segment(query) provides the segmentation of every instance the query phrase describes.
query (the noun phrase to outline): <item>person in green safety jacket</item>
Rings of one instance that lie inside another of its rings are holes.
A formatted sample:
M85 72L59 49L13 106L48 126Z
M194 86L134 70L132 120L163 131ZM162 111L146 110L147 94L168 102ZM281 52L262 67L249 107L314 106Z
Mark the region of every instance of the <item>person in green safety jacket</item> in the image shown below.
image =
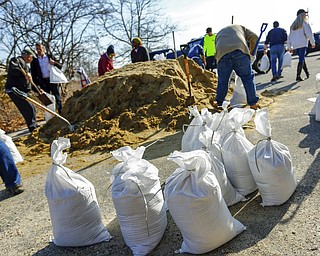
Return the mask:
M215 52L216 54L215 42L216 34L213 34L212 32L212 28L210 27L209 26L206 30L206 34L203 40L203 48L205 53L207 66L206 64L206 70L208 70L212 71L216 67Z

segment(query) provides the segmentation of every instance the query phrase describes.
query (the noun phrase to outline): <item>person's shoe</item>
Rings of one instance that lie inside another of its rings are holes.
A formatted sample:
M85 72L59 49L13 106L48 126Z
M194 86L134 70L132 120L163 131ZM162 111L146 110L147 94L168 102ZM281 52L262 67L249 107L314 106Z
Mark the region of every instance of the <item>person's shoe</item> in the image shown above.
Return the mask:
M296 79L297 82L304 81L304 79L303 79L299 76L297 76Z
M250 106L251 109L256 110L261 108L259 104L256 103L256 104Z
M283 78L285 76L281 75L277 77L279 78L277 79Z
M23 191L24 193L24 189L22 185L23 184L20 184L15 186L14 187L8 188L7 187L7 191L13 195L17 195L22 193Z
M309 72L306 72L306 79L308 79L310 75Z
M273 76L273 79L272 77L271 82L274 82L278 80L279 78L277 76Z

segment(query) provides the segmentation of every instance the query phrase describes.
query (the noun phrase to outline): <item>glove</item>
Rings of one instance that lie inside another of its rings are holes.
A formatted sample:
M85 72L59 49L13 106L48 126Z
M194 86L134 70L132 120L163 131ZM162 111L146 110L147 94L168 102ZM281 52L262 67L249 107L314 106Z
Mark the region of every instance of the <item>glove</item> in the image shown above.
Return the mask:
M255 55L251 55L250 57L250 61L251 65L255 62L256 58L256 56Z

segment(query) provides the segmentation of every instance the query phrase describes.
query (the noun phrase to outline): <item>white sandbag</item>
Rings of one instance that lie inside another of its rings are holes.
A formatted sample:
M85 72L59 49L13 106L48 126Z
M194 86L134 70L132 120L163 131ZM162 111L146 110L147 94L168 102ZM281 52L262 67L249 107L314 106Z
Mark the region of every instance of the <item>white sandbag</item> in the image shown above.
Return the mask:
M12 154L15 164L16 164L23 161L23 158L20 153L16 146L11 137L5 134L5 130L4 132L1 128L0 130L0 140L2 140L6 145L9 149L11 154Z
M290 52L288 51L284 54L283 59L282 67L281 69L288 67L292 67L292 56Z
M199 254L209 252L227 242L243 231L245 228L241 223L232 217L222 196L219 184L214 174L210 171L211 167L210 158L208 154L202 150L197 150L188 152L180 152L176 151L171 154L168 159L180 165L168 179L167 178L164 192L166 201L170 212L183 237L183 241L179 253L185 253Z
M234 107L242 107L246 105L247 103L247 99L246 92L241 79L237 74L235 77L235 79L234 88L231 100L230 101L231 106Z
M315 102L313 107L311 111L311 113L314 113L315 117L316 122L317 121L320 121L320 95L318 95Z
M48 97L52 102L52 104L50 104L46 107L48 108L54 112L56 111L56 101L54 95L47 93L46 94ZM51 114L46 111L45 112L45 121L47 122L55 116Z
M47 176L45 188L45 193L48 202L53 232L53 243L59 246L85 246L95 244L103 241L107 241L111 239L109 232L102 223L100 209L96 197L94 186L86 179L80 175L62 165L66 162L67 154L62 151L70 147L70 140L65 138L58 138L58 140L54 140L51 146L51 155L53 163Z
M267 54L264 54L260 61L260 63L259 70L262 71L266 71L268 70L270 66L270 62L268 57Z
M317 73L316 76L316 81L318 81L319 83L320 79L320 73Z
M50 83L67 83L68 81L64 74L63 73L60 69L53 65L49 65L50 77Z
M245 201L247 199L239 193L232 185L228 178L226 173L225 168L222 162L214 156L214 152L210 151L209 153L211 160L211 172L214 174L218 181L220 186L222 195L228 207L235 204L241 201Z
M181 150L185 152L194 150L199 149L201 149L203 145L202 144L199 140L199 133L205 130L206 123L203 120L197 108L197 106L189 106L190 118L194 117L193 118L191 122L188 126L182 137L181 146Z
M111 152L116 159L122 159L124 162L118 164L112 171L112 198L123 237L126 244L132 251L134 255L146 255L152 251L158 244L162 238L166 229L167 223L166 208L163 197L157 168L146 160L142 159L141 160L145 147L139 147L136 151L127 146Z
M266 107L265 109L257 110L255 119L256 129L260 134L264 135L267 139L259 142L252 150L248 152L248 159L251 171L259 190L262 200L261 206L265 206L280 205L286 202L291 196L295 190L297 185L297 181L292 166L292 159L288 148L284 145L271 139L271 128L268 116L268 110Z
M253 192L258 188L251 173L250 168L248 163L247 154L254 146L245 136L242 126L249 121L254 113L254 110L250 109L235 108L229 113L233 112L233 116L226 121L225 127L224 127L226 131L221 144L221 149L223 162L226 170L227 176L233 186L241 195L245 196Z

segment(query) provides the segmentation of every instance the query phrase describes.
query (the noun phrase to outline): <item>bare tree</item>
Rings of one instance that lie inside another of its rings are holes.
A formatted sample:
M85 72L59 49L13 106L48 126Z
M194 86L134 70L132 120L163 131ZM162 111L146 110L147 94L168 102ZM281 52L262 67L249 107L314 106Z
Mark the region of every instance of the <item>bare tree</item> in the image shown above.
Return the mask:
M70 76L73 72L76 63L80 64L82 60L93 54L88 49L94 49L93 44L91 40L90 27L97 15L105 15L109 12L104 8L96 8L96 1L92 0L40 0L20 1L16 0L14 1L9 1L0 6L0 20L2 25L0 27L0 33L3 43L0 50L7 52L8 56L7 60L18 53L26 46L33 48L36 42L43 43L47 51L57 57L64 66L66 74Z
M135 37L140 37L147 48L150 50L160 47L166 47L164 42L168 41L167 37L178 27L170 23L170 22L164 13L162 8L158 5L158 1L146 0L109 0L108 4L110 5L110 14L107 16L98 16L98 25L102 24L103 28L101 31L100 25L98 30L100 36L105 35L109 36L114 41L117 43L117 55L124 59L128 59L131 49L131 40Z

